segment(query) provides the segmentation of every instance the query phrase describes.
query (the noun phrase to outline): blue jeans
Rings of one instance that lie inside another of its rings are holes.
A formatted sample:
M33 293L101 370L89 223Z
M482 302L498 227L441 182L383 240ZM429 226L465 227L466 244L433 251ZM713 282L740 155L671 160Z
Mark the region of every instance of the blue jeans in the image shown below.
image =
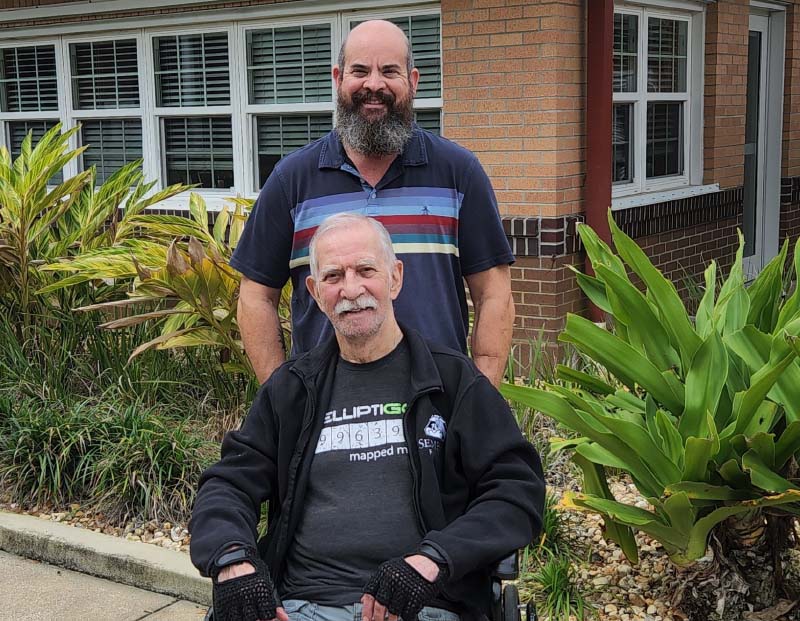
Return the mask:
M361 621L362 604L360 602L345 606L325 606L313 603L306 600L289 599L283 601L283 606L289 616L290 621ZM448 610L431 607L424 607L418 615L419 621L460 621L459 615Z

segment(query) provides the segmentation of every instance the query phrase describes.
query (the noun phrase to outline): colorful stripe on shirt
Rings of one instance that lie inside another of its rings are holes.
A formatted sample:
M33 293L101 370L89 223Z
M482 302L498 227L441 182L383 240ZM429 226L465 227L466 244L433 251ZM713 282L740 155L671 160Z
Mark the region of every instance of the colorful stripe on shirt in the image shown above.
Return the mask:
M297 205L292 212L294 231L290 269L308 265L309 243L320 223L334 213L355 212L374 217L384 224L391 237L396 253L444 254L458 256L458 218L463 195L447 188L410 187L406 188L379 190L375 199L363 192L334 195L311 199Z

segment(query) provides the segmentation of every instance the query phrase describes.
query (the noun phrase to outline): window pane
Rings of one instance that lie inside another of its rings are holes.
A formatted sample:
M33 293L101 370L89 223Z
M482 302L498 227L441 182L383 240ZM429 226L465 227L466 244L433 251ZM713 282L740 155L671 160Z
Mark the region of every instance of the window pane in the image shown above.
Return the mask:
M81 144L88 147L82 154L83 170L87 169L94 165L97 173L97 183L102 183L112 174L124 165L135 160L142 158L142 128L140 119L104 119L102 120L86 120L82 122L81 135Z
M249 103L257 104L332 101L332 89L330 77L331 55L331 30L329 24L251 31L247 32Z
M613 65L613 92L637 92L638 44L638 15L615 13L614 18L614 42Z
M70 44L70 53L73 88L73 102L76 109L120 108L139 107L137 52L136 40L123 40Z
M55 46L33 46L29 47L8 48L0 50L0 109L5 112L58 110L55 53Z
M154 39L155 69L157 105L163 107L226 105L230 103L230 86L228 60L228 42L226 33L212 33L159 37Z
M256 130L258 157L258 186L262 186L278 161L287 154L324 135L332 129L332 115L328 113L296 116L256 116Z
M55 126L59 122L55 120L34 120L30 121L13 121L7 122L8 142L12 158L15 159L20 155L23 140L30 131L32 134L32 147L35 147L44 134ZM59 172L50 179L49 184L56 185L63 182L63 173Z
M420 111L415 111L415 121L419 127L438 135L441 135L441 114L440 110L424 110Z
M413 16L387 18L387 20L399 26L410 40L415 66L419 69L420 75L416 96L418 98L430 98L441 97L441 56L440 33L440 15L415 15ZM351 22L351 28L356 26L359 22Z
M163 123L166 181L169 185L177 183L198 184L203 188L231 188L233 184L232 126L230 117L190 117L186 118L164 118Z
M683 104L679 102L668 102L664 103L649 103L647 107L647 161L646 176L650 178L683 174L683 147L684 143L683 128Z
M648 92L686 92L687 76L687 38L688 24L684 21L656 18L648 18Z
M613 183L632 182L634 174L633 163L633 146L632 142L633 134L633 104L614 104L613 109L612 127Z

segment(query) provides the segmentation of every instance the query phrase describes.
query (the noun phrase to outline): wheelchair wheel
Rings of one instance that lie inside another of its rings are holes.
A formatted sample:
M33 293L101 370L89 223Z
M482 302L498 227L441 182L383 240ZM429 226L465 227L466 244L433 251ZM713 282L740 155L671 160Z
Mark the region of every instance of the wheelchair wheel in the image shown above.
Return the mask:
M519 593L516 585L511 584L507 584L503 590L502 615L502 621L521 621L521 617L519 605Z

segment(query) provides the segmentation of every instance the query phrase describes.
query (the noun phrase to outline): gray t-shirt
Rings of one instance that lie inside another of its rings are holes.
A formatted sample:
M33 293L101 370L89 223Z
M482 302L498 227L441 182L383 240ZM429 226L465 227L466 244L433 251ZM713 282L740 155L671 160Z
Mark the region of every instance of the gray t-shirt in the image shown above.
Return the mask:
M382 562L414 551L423 537L413 508L411 472L402 419L409 399L410 357L404 340L389 355L371 363L355 364L339 359L330 402L321 414L325 419L311 467L302 516L288 554L286 570L279 591L283 599L306 599L322 605L343 606L359 601L366 581Z

